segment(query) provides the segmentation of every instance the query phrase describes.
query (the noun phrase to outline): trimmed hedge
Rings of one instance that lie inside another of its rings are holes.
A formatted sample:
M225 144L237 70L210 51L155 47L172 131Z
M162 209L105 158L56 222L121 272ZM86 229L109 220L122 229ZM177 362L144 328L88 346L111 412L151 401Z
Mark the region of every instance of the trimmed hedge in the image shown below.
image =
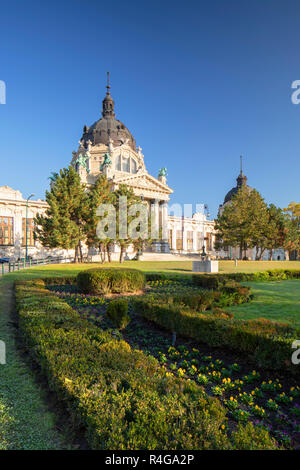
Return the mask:
M124 329L129 323L131 319L128 312L128 301L125 299L115 299L110 302L107 308L106 313L107 315L114 325L116 327L120 329Z
M122 269L106 268L100 269L98 268L80 272L77 276L77 286L80 291L85 294L93 294L91 295L114 293L123 293L139 291L145 287L145 276L143 272L132 269Z
M132 350L125 341L117 340L108 332L101 329L78 314L65 302L44 288L44 283L41 281L15 282L16 303L21 333L29 353L40 366L48 381L49 386L56 394L71 415L73 423L85 429L87 441L92 449L131 450L146 449L150 450L209 449L276 449L276 444L265 429L255 428L252 424L240 425L229 436L223 429L226 419L226 411L217 399L206 396L202 388L193 382L167 375L156 359L138 350Z
M300 338L300 330L283 323L273 322L265 319L249 320L237 320L233 318L227 318L209 313L198 313L188 308L182 308L159 302L154 296L135 297L132 301L135 311L151 321L168 330L214 347L224 347L236 352L244 357L248 357L260 367L276 370L287 371L294 374L299 374L299 367L292 365L290 361L293 350L292 341Z
M223 273L215 274L192 274L192 280L193 284L200 287L211 289L218 289L223 286L226 282L231 281L243 282L252 281L254 282L259 281L271 281L293 279L300 279L300 270L288 270L279 269L275 270L269 270L260 272L248 273L233 273L221 274Z

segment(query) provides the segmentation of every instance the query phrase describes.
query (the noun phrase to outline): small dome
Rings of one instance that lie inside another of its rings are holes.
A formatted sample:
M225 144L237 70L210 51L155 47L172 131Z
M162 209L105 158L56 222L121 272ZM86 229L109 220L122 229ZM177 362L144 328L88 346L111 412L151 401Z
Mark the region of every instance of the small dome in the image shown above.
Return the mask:
M237 186L231 189L226 195L224 200L224 204L229 202L232 200L233 196L237 194L240 188L245 187L251 189L247 184L247 177L243 174L242 170L237 179Z

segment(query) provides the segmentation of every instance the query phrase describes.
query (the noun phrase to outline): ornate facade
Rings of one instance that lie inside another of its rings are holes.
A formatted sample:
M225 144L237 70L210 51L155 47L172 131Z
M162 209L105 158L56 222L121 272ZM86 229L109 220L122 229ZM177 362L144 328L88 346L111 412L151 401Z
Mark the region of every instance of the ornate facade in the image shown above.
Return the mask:
M113 190L118 188L121 183L131 187L136 195L141 197L152 209L158 225L164 229L163 233L167 233L168 214L167 207L170 195L173 191L167 184L167 176L165 168L160 169L157 178L149 174L146 168L141 147L136 148L135 139L125 125L115 117L115 105L110 93L110 87L108 82L106 95L102 103L102 117L89 127L84 125L82 138L80 139L77 151L73 151L72 164L80 176L82 182L88 186L93 185L101 174L105 174L113 184ZM166 234L165 239L152 244L153 251L170 252Z
M24 199L20 191L11 188L7 186L0 186L0 257L9 257L13 262L25 257L26 241L25 243L26 226L27 228L27 252L29 256L35 259L41 259L50 256L73 256L73 250L49 249L42 247L39 243L34 240L33 233L34 229L33 220L38 213L42 214L46 211L48 204L42 200L28 200ZM26 221L26 211L27 213L27 224Z

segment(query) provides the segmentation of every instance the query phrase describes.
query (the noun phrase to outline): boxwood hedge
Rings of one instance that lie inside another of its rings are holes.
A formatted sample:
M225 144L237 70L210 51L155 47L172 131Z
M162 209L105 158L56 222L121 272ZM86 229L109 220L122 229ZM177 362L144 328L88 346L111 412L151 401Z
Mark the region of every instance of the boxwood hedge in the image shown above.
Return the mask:
M77 286L80 291L86 294L91 294L95 295L99 294L118 293L124 293L138 291L144 287L145 283L145 276L143 272L133 269L120 269L106 268L98 269L97 268L80 272L77 276Z
M275 449L276 444L266 430L254 427L252 423L240 425L228 435L226 429L226 411L217 399L206 396L202 388L193 382L168 375L155 359L138 350L133 350L124 340L118 340L111 334L78 315L68 304L44 288L44 281L16 282L15 288L17 309L20 329L25 344L31 356L40 366L51 388L71 415L74 424L84 428L89 445L93 449L133 450L144 449L174 450L183 449Z
M293 352L292 345L293 341L300 338L300 330L285 324L264 319L250 320L239 320L208 312L200 313L187 307L182 307L166 303L154 296L140 296L132 300L135 311L147 319L170 331L196 340L214 347L224 347L238 353L243 357L247 357L259 366L273 370L281 370L282 373L287 372L294 374L299 374L299 368L291 363L291 357Z

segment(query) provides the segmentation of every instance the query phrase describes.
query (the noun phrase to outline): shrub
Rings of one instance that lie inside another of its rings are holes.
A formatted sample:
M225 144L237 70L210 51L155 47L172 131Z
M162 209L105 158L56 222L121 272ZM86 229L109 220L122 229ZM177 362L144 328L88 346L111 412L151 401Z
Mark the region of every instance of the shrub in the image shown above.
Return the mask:
M154 273L150 272L152 273L146 273L146 280L147 282L154 281L166 280L167 278L166 274L162 273L158 273L152 272Z
M260 281L271 281L291 279L300 279L300 270L288 270L278 269L276 270L271 270L259 272L249 273L208 274L192 274L192 280L193 284L200 287L211 289L218 289L226 283L226 282L231 281L244 282L251 281L255 282Z
M125 299L115 299L110 302L108 306L106 311L107 315L115 326L120 329L124 329L128 325L130 321L130 317L128 311L128 301Z
M122 269L105 268L101 269L92 269L80 272L77 276L77 286L82 293L95 295L100 294L133 292L140 290L145 286L145 275L140 271L132 269Z
M175 305L163 304L156 299L147 296L132 299L135 310L147 319L156 323L167 330L189 337L213 347L224 347L236 352L242 356L246 356L259 366L298 374L299 370L290 363L292 341L300 337L300 331L288 325L263 319L251 320L239 320L226 317L218 310L214 313L198 313L192 310Z
M45 289L42 282L32 282L24 285L17 282L15 286L16 300L20 331L30 355L40 366L51 388L71 415L73 424L85 430L86 439L92 449L140 450L217 449L228 449L237 448L234 439L226 433L226 411L218 400L206 396L202 388L194 382L167 375L156 359L130 347L126 342L116 340L113 335L83 318L61 299ZM259 442L260 431L253 429L250 435L244 429L242 439L238 434L236 438L245 449L245 444L251 440L261 447L271 448L271 440L265 436L263 444Z

